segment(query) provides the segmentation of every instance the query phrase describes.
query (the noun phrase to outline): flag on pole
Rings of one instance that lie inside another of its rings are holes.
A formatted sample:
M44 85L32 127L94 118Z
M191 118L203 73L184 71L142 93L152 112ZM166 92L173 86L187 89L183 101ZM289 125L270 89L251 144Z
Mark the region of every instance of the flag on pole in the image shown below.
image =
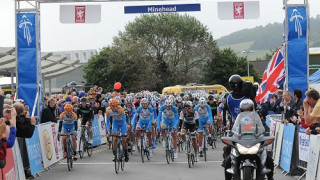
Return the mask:
M282 85L285 80L285 59L281 50L282 49L278 49L269 62L267 67L263 74L262 80L258 89L256 99L255 97L256 102L261 104L269 100L278 88Z

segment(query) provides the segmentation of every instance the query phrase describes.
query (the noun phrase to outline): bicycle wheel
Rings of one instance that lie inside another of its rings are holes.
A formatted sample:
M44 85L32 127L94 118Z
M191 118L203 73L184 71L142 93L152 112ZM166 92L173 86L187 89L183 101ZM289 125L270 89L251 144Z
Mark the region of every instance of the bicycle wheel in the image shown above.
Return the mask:
M115 160L114 159L115 165L115 169L117 175L119 172L121 158L121 154L120 143L118 142L116 153Z
M204 138L203 145L203 152L205 160L206 162L207 158L206 153L206 147L207 149L206 145L207 147L206 143L207 139L206 141L206 135L204 135L203 138Z
M150 160L150 157L149 148L146 148L146 149L145 153L148 160Z
M170 154L169 150L166 150L166 156L167 164L171 163L170 162Z
M188 163L190 169L191 167L192 162L191 151L190 146L190 142L191 141L187 140L187 149Z
M85 149L85 142L84 144L85 140L83 137L81 137L79 143L79 153L81 160L83 158Z
M143 145L143 140L144 142L143 137L142 135L140 141L141 142L140 145L140 149L141 159L144 164L144 155L145 151Z
M71 164L69 155L68 154L67 161L68 170L71 171Z
M93 154L92 153L93 149L92 144L86 143L87 146L86 147L87 153L89 157Z

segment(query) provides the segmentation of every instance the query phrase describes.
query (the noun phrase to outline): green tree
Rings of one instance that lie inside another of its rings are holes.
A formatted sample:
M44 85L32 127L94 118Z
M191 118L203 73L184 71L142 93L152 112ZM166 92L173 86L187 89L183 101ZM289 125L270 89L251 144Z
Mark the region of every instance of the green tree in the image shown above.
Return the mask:
M203 79L203 82L207 84L219 84L223 85L228 88L229 87L228 82L230 76L234 74L237 74L241 76L247 76L247 59L243 57L238 57L235 53L234 51L229 48L222 50L214 56L212 58L207 64L205 72L206 72ZM254 76L254 79L257 80L260 78L258 73L252 64L249 64L250 72L250 76Z
M114 38L112 46L100 52L100 54L89 60L88 64L85 69L85 77L87 81L96 82L100 84L104 84L103 87L112 88L108 83L113 84L113 82L120 81L126 90L131 91L137 91L145 89L161 91L162 87L179 84L184 84L190 82L200 82L204 73L205 65L219 50L208 28L195 18L188 15L180 15L176 13L160 13L162 14L143 15L131 22L127 24L123 32L119 32L118 36ZM104 71L99 71L99 69L104 69ZM103 68L98 66L107 66Z

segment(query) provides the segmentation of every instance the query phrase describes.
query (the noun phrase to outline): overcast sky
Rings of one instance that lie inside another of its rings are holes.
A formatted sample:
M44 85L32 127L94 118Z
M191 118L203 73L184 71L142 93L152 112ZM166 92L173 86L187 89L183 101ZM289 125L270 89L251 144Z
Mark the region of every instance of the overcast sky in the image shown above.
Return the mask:
M261 25L265 25L269 23L280 22L284 21L283 0L260 0L260 18L251 20L219 20L217 10L217 1L231 1L229 0L204 0L200 1L190 0L181 0L179 1L157 1L155 2L145 1L125 2L127 1L117 2L91 3L77 3L73 5L90 4L101 4L102 8L101 16L101 22L97 24L62 24L59 20L59 8L60 4L41 4L41 47L43 52L54 51L82 50L89 49L99 49L112 43L112 38L117 35L119 31L123 31L126 24L132 21L141 14L124 14L124 6L142 5L173 4L180 4L201 3L201 12L188 12L208 27L214 38L216 39L242 29L251 28ZM0 18L1 22L0 31L0 47L10 47L15 46L14 4L14 0L1 0L0 5ZM311 18L320 14L320 0L309 0ZM298 0L291 0L291 2L297 1L302 2Z

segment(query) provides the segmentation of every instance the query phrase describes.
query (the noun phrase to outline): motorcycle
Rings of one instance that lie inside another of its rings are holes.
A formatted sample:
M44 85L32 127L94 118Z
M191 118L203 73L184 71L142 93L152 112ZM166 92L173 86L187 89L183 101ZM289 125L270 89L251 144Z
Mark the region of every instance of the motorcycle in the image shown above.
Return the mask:
M226 169L226 180L227 178L227 173L231 174L232 178L235 180L263 180L266 174L271 171L265 167L266 158L267 158L266 146L273 143L274 137L269 136L269 137L264 136L265 130L258 114L254 112L241 112L238 116L233 127L232 132L233 133L232 137L222 137L222 142L227 145L231 147L231 151L230 155L231 159L231 168Z

